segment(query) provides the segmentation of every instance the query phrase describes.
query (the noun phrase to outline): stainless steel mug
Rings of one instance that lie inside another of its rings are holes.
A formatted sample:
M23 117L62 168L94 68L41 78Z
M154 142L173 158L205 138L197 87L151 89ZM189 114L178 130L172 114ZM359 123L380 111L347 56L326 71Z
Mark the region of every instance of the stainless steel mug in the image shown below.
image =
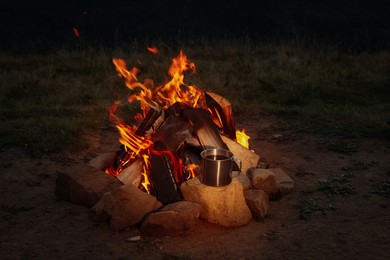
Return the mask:
M229 185L232 179L233 165L233 161L239 161L240 165L238 174L241 172L242 164L241 160L233 157L233 153L231 151L223 149L212 148L201 151L201 175L203 178L203 183L207 185L217 187Z

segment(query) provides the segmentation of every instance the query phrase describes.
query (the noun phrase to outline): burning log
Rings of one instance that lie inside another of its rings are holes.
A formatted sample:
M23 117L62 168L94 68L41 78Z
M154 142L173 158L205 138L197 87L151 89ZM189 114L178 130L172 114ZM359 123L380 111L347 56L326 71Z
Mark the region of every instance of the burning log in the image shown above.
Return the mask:
M141 186L142 180L142 175L139 173L142 172L142 164L141 160L137 159L136 159L118 175L115 177L119 180L124 184L131 184L137 188Z
M184 141L189 141L193 136L193 130L190 124L186 121L179 115L176 114L164 113L168 116L160 126L160 127L150 134L154 143L158 142L163 143L166 150L168 151L175 152Z
M162 109L152 106L151 106L149 110L149 111L144 119L138 127L135 133L135 134L139 136L143 136L147 130L148 132L148 130L153 127L154 129L158 128L158 124L156 124L157 119L164 115Z
M209 148L219 148L227 150L228 148L221 138L220 134L212 121L208 112L202 109L186 109L181 112L184 118L189 122L192 127L201 146L202 150Z
M160 152L155 151L151 154L150 162L152 166L150 172L150 181L151 183L150 194L154 195L163 205L183 200L181 194L177 184L180 181L177 175L179 169L177 169L177 164L176 160L171 152Z
M233 118L232 105L228 100L217 94L212 92L206 92L205 95L207 105L212 116L215 120L214 121L218 127L220 131L230 138L230 139L235 140L236 138L236 131L235 124Z

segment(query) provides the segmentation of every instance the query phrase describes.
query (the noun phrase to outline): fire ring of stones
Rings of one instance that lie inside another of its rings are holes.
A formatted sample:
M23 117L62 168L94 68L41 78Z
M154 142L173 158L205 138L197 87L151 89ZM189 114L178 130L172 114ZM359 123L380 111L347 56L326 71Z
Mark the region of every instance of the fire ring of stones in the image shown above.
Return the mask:
M55 192L58 198L88 207L91 220L109 223L112 230L118 231L134 226L140 229L143 234L153 236L171 236L187 234L192 231L198 221L204 221L226 227L238 227L248 224L252 219L263 220L268 214L270 200L276 199L294 189L294 182L281 168L269 169L258 168L260 156L248 149L247 141L250 137L235 129L231 103L224 98L212 92L206 92L191 86L182 87L183 72L194 67L193 63L189 63L182 53L174 61L169 71L173 79L162 87L153 88L158 90L156 97L162 97L159 104L166 102L173 95L164 93L167 89L174 89L174 101L159 107L153 106L158 103L154 100L142 99L145 115L137 127L130 127L114 114L117 108L117 103L112 107L110 115L121 135L120 141L121 145L118 150L101 154L86 164L80 164L68 171L58 173ZM203 183L202 163L201 152L210 148L215 148L228 150L241 160L241 171L236 162L232 163L233 177L230 184L220 187L209 186ZM114 60L117 69L126 79L126 85L131 89L136 87L145 88L151 83L143 84L135 80L134 70L127 71L122 60ZM130 96L129 100L141 100L140 91ZM239 134L244 135L244 141L239 140ZM183 67L174 68L179 65Z
M269 208L269 201L277 199L282 195L291 192L294 187L294 181L280 168L263 169L251 165L257 165L259 156L239 144L223 137L229 148L236 156L248 159L243 162L244 172L233 178L229 185L221 187L213 187L203 184L200 176L184 181L179 187L173 184L165 186L163 181L159 189L172 189L165 194L165 198L158 199L158 195L152 195L138 188L141 182L140 165L136 160L118 176L110 175L104 172L116 159L118 151L108 152L100 155L86 164L80 164L68 171L59 173L56 182L56 194L59 199L83 205L89 208L91 220L109 223L112 230L119 231L133 226L139 228L142 233L149 236L174 236L187 234L193 231L197 221L204 221L220 225L224 227L237 227L245 225L254 218L261 221L267 216ZM171 180L170 176L165 176Z

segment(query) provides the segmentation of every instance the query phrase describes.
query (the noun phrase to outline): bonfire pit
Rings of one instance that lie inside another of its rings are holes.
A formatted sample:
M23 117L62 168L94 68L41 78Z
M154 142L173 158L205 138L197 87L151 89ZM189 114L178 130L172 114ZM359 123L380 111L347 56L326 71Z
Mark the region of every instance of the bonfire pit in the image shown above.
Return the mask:
M280 169L259 169L259 155L249 149L248 136L244 131L236 131L231 102L215 93L184 84L184 74L187 70L194 72L196 67L181 51L179 56L173 59L169 72L172 79L163 85L156 87L150 79L140 83L137 78L138 68L128 70L124 61L119 59L113 60L119 75L125 79L126 86L133 91L129 98L129 102L138 104L141 112L134 116L134 125L128 125L116 113L121 104L117 102L110 108L110 118L118 130L120 135L118 150L98 156L87 165L83 165L69 173L60 173L57 179L56 192L59 198L92 207L90 211L92 218L97 221L109 221L113 230L120 230L137 224L143 233L154 235L174 235L186 233L193 229L199 217L203 220L227 227L238 227L246 224L253 218L262 219L267 215L269 198L274 199L293 188L294 182ZM212 148L223 149L232 153L241 160L240 167L234 161L232 170L236 173L231 182L221 187L205 186L203 179L201 152Z

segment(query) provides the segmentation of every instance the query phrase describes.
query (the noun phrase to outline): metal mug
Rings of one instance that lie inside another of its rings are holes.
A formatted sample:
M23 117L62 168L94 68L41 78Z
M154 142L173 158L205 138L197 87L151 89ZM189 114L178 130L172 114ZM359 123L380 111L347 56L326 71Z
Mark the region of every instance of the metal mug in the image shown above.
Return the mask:
M241 160L233 157L233 153L231 151L223 149L212 148L201 151L201 175L203 178L203 183L207 185L216 187L225 186L231 183L233 175L233 165L234 161L239 161L240 163L239 171L237 175L241 172L242 164Z

